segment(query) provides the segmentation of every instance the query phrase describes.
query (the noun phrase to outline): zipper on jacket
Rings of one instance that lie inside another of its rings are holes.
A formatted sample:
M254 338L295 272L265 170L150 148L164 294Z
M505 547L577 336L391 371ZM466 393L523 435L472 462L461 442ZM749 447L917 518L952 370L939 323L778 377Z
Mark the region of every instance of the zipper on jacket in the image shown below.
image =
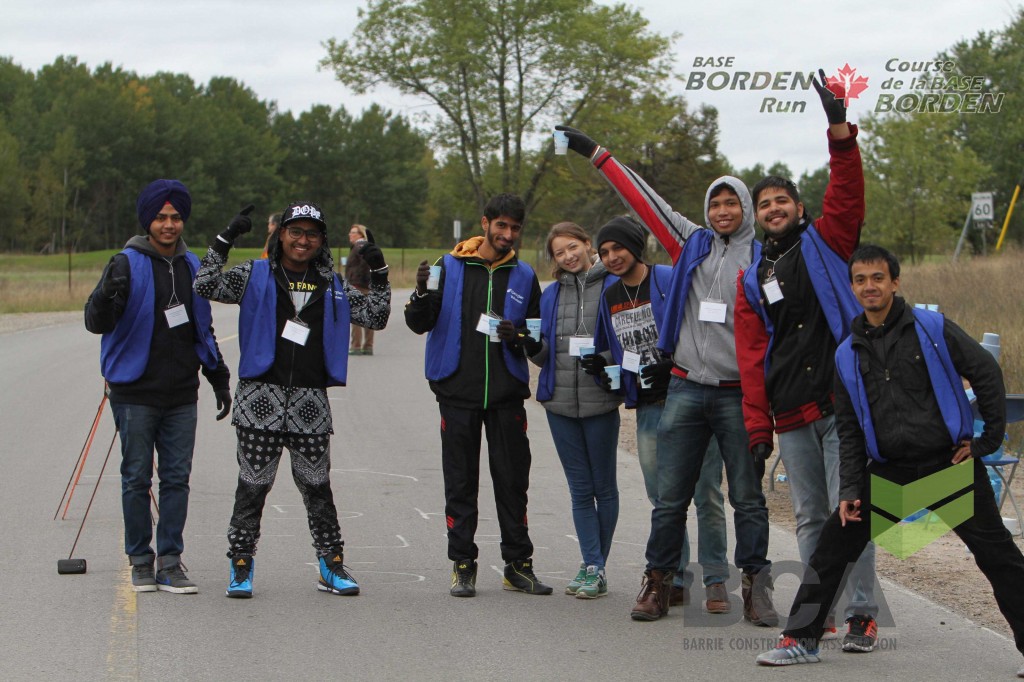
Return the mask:
M699 326L702 331L701 347L699 351L699 355L701 363L700 370L697 379L703 380L707 373L707 365L705 359L707 355L707 347L709 342L710 332L710 327L706 324ZM724 248L721 255L719 266L719 277L716 281L718 282L721 292L721 274L724 267L729 245L728 235L723 238Z
M488 276L487 299L487 308L486 313L491 314L493 307L493 275L496 270L504 268L512 268L512 265L505 264L492 268L480 263L469 261L467 265L478 265L486 269ZM489 403L490 366L490 360L489 355L491 340L488 334L484 340L485 346L484 358L485 360L485 375L484 386L483 409L488 409Z

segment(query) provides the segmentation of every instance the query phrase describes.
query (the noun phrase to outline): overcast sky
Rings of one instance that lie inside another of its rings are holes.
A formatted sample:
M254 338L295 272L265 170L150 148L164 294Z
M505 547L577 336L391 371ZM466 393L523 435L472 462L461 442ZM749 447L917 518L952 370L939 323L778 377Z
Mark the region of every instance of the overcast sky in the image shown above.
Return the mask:
M355 115L375 100L395 113L414 114L424 110L423 102L383 91L358 98L316 65L325 55L323 40L350 38L363 0L180 0L174 3L139 0L4 0L0 16L0 55L8 56L24 68L35 71L62 55L73 55L93 69L104 61L143 74L165 71L188 73L200 84L222 74L242 81L262 99L277 101L279 108L297 113L316 103L343 106ZM868 79L868 87L849 107L853 122L876 107L884 80L907 75L885 70L887 64L926 62L959 40L973 38L980 31L999 30L1008 24L1021 4L1007 0L937 0L927 3L886 0L771 2L648 0L625 3L639 10L659 33L680 35L674 44L675 68L687 78L692 71L725 71L730 80L739 72L809 72L821 67L831 76L846 63ZM720 111L721 150L734 165L743 169L757 163L785 162L796 174L822 165L828 158L824 141L825 120L813 91L687 90L684 81L674 86L693 106L707 102ZM803 113L762 113L766 97L808 103ZM694 58L734 58L731 67L694 68ZM891 92L897 97L912 91L907 86Z

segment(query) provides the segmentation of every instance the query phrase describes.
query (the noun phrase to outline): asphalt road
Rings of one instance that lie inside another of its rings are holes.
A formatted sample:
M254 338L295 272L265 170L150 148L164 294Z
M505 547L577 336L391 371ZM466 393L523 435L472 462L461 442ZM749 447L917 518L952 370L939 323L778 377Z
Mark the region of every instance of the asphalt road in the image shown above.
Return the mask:
M398 292L390 327L376 336L376 356L351 358L349 387L330 389L336 429L332 449L332 479L346 541L346 561L363 588L360 597L339 597L317 591L313 552L300 499L284 465L266 509L251 601L224 598L228 569L224 536L231 510L236 473L233 427L216 421L212 391L203 384L184 560L200 594L132 593L122 547L117 444L103 476L75 555L89 561L86 575L57 575L57 559L67 557L114 431L107 408L66 519L51 520L100 402L102 383L98 368L99 339L85 331L77 314L56 325L0 334L0 393L3 531L0 535L0 595L4 649L0 662L1 679L333 679L352 680L745 679L819 679L822 675L901 680L1010 680L1022 661L1010 641L889 584L882 584L894 625L880 629L880 650L868 655L844 654L827 641L823 663L780 670L755 667L754 655L772 644L778 632L742 622L737 574L731 581L733 614L709 617L694 605L653 623L634 623L627 614L639 588L650 513L636 459L620 452L621 515L609 567L610 595L600 600L577 600L561 593L579 562L565 481L539 403L528 403L533 454L530 518L537 572L557 589L553 596L539 597L502 591L493 498L486 472L481 483L481 566L476 599L450 598L436 404L422 375L423 339L406 330L400 308L409 292ZM776 604L786 612L797 584L795 540L786 530L772 528L771 555L777 567ZM237 368L236 308L215 305L215 322L228 365ZM979 572L977 589L989 589Z

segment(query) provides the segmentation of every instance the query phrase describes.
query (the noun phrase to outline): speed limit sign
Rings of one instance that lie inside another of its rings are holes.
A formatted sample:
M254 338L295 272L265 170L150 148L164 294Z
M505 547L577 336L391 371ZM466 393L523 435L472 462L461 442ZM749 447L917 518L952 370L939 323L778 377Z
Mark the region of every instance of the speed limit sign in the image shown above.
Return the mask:
M972 199L971 214L973 222L992 222L994 218L993 192L977 192L972 194Z

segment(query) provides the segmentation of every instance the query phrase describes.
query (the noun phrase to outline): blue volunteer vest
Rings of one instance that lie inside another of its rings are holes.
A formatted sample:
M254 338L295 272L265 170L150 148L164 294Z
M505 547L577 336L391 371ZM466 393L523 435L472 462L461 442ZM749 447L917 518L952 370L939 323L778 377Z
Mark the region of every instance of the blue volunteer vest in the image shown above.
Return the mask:
M914 308L915 327L934 393L952 442L955 444L973 436L973 415L958 372L953 365L943 334L943 314ZM880 455L870 408L860 372L859 357L852 347L852 339L848 338L841 343L836 352L836 366L839 377L850 396L858 421L864 434L868 455L875 461L882 463L888 461Z
M623 349L614 330L606 297L603 296L599 310L597 332L595 336L595 351L600 353L606 350L610 351L614 364L622 365ZM663 328L664 318L673 268L666 265L651 266L651 306L656 326L659 331ZM624 392L626 408L635 407L638 394L637 375L632 372L624 371L621 375L620 383ZM606 279L605 289L620 281L619 277L610 274Z
M429 381L440 381L453 375L458 367L461 353L462 303L465 269L465 262L447 253L443 258L445 281L440 312L434 327L428 334L425 350L425 375ZM510 274L503 310L504 319L512 321L517 328L525 325L526 311L535 277L533 269L526 262L518 261ZM529 383L529 370L525 357L517 357L510 352L507 344L502 343L505 365L513 377L524 383Z
M541 402L551 400L555 386L556 362L555 355L556 319L559 303L561 284L557 280L543 292L541 299L541 336L548 339L547 357L539 374L536 399ZM609 274L605 276L602 288L601 299L611 283L619 279Z
M849 284L849 273L847 263L836 254L821 237L812 223L805 231L801 239L800 250L816 296L825 316L831 333L837 344L849 337L851 321L862 312ZM764 365L766 375L769 369L771 354L774 341L774 328L763 302L757 272L764 253L756 252L751 264L744 274L742 282L745 296L764 324L769 338Z
M276 307L279 288L271 271L269 260L255 260L240 304L239 323L239 342L241 357L239 365L239 377L245 379L255 379L267 372L273 364L278 333ZM350 325L349 302L339 279L335 273L324 298L324 314L323 333L324 359L328 377L327 386L345 385L347 377L347 366Z
M130 269L130 289L123 314L112 332L102 335L100 360L102 374L107 381L114 383L130 383L141 377L148 363L154 325L155 306L151 257L134 249L124 249L122 253L128 258ZM195 339L194 347L202 365L211 370L218 366L218 356L216 342L211 332L212 314L209 301L193 294L190 323L193 327ZM200 264L198 258L190 252L186 252L185 256L193 281Z

